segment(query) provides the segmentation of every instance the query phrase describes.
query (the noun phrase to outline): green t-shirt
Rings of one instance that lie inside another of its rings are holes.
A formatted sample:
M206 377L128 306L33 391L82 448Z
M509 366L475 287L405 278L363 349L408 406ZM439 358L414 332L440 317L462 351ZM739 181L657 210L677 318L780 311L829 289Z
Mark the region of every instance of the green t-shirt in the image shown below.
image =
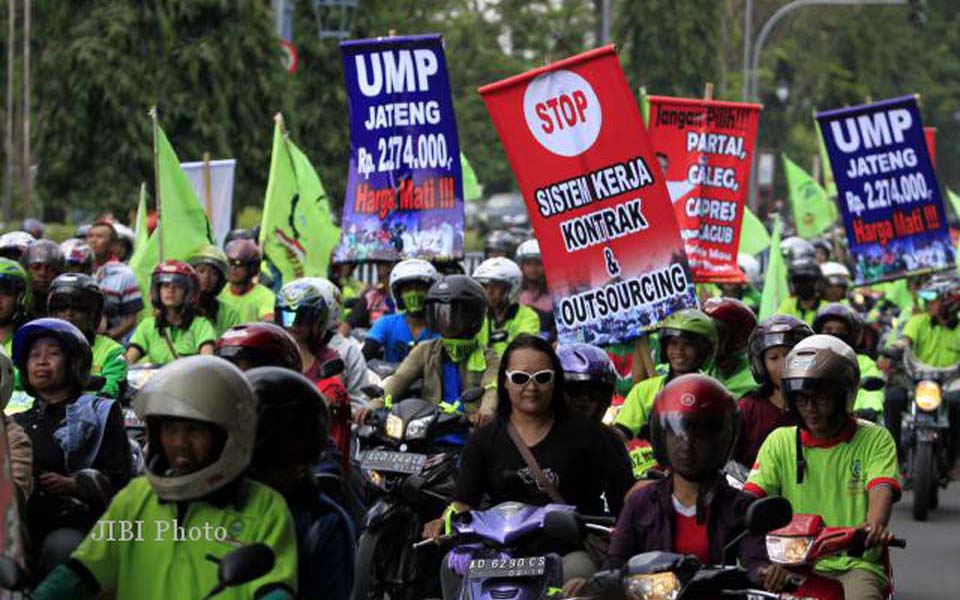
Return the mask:
M615 424L628 429L634 437L638 435L642 427L647 424L656 396L666 383L666 375L660 375L639 382L630 390L615 420Z
M266 320L273 314L275 305L275 295L271 290L260 284L255 284L249 291L241 295L234 294L231 287L227 286L220 294L219 299L225 304L233 308L239 315L242 323L251 323Z
M885 299L890 301L900 308L900 315L905 316L911 315L915 302L914 297L909 288L907 279L899 279L894 281L881 283L871 286L878 290L883 291Z
M217 336L214 328L210 321L202 317L194 317L188 329L168 327L166 329L178 357L189 356L199 354L200 348L204 343L215 343ZM135 346L142 350L146 362L160 365L172 362L175 358L161 333L157 330L155 317L150 317L140 322L135 331L130 341L130 346Z
M870 391L860 388L858 392L855 403L854 409L859 410L872 409L882 415L884 410L884 395L883 390ZM861 380L866 377L878 377L882 379L884 376L883 372L878 368L874 360L868 356L863 354L858 354L857 357L860 370Z
M283 497L265 485L245 479L238 495L244 499L243 506L228 504L224 509L202 501L187 502L185 511L178 523L178 503L161 503L145 477L137 477L116 495L104 514L72 556L89 570L104 590L116 590L116 597L142 599L199 598L217 585L217 565L206 559L207 554L220 558L240 545L262 542L273 550L277 561L270 573L243 586L229 588L216 597L239 599L254 598L257 590L269 584L283 584L296 591L298 556L293 521ZM137 540L120 541L120 523L140 524ZM186 539L174 539L174 522L185 532ZM113 522L114 541L110 541L110 529L100 524Z
M506 338L495 342L489 342L491 322L489 317L485 320L478 337L481 345L492 347L501 357L510 342L523 333L534 335L539 334L541 325L538 313L527 305L516 304L517 309L515 315L507 320L498 330L506 333Z
M218 337L230 328L243 323L241 316L235 308L220 300L217 314L217 318L214 327Z
M805 322L812 327L817 311L825 303L821 300L815 308L807 310L800 307L798 298L791 296L782 301L777 312L781 314L790 315Z
M857 527L865 521L868 513L868 491L877 484L887 483L899 491L897 456L893 438L885 428L865 421L858 421L852 437L829 447L812 447L805 445L803 455L806 464L803 484L797 484L796 447L797 427L781 427L773 431L763 443L744 490L782 496L791 502L794 514L817 514L822 517L826 526ZM842 555L821 560L817 565L817 570L827 572L846 572L855 568L866 569L884 578L884 569L876 550L869 550L861 560Z
M99 392L99 395L115 398L119 397L120 386L127 378L127 364L123 358L124 348L114 340L106 336L97 335L92 346L92 361L91 374L103 377L106 381L104 385Z
M745 358L742 362L741 367L728 377L720 377L715 368L712 376L722 383L736 400L747 394L757 389L760 385L753 377L749 367L749 364Z
M935 323L929 314L919 314L911 317L905 325L902 334L911 340L913 353L916 358L927 365L935 367L948 367L960 362L960 325L950 329L942 325Z

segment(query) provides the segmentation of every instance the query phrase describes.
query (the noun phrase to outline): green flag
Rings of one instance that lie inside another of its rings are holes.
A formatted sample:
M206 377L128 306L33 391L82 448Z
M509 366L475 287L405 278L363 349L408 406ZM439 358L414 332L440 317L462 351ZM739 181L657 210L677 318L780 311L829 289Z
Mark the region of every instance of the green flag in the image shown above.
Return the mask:
M837 217L837 209L835 203L829 199L824 189L807 173L794 163L784 153L783 159L790 202L798 236L807 239L815 237L821 234L833 224Z
M482 197L482 191L475 172L464 154L461 151L460 157L463 187L463 199L466 201L476 201Z
M951 205L958 220L960 220L960 197L947 187L946 190L947 197Z
M752 255L758 254L770 246L770 236L763 224L749 208L745 206L741 229L741 235L739 245L739 252Z
M650 107L649 98L646 92L646 87L640 87L639 96L639 105L644 124L645 127L649 125L650 113Z
M782 301L788 297L789 293L787 278L787 269L781 253L779 250L781 238L781 225L779 216L775 214L767 268L764 277L764 283L758 318L762 320L776 313Z
M137 278L146 299L149 295L149 284L151 273L160 260L176 260L187 261L201 246L213 243L209 221L194 193L192 186L180 166L180 161L154 116L154 150L159 217L157 227L146 241L146 208L145 189L142 190L137 219L137 235L134 253L130 261L130 266Z
M276 267L285 283L301 277L323 277L327 275L330 255L339 240L340 231L332 222L328 198L319 177L306 156L285 134L282 117L279 113L275 118L275 128L270 169L261 223L260 242L266 258Z
M818 121L814 115L814 122L816 130L824 185L825 190L829 198L836 198L838 194L827 151Z

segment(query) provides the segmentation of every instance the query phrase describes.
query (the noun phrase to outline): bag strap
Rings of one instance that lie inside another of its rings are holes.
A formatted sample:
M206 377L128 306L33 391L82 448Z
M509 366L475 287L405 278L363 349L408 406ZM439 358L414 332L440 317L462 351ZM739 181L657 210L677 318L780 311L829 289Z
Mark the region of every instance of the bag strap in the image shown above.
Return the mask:
M172 355L175 361L180 357L175 348L169 335L168 330L166 326L164 326L161 331L161 334Z
M552 501L558 504L567 504L557 489L542 470L536 459L512 423L507 421L507 433L513 443L531 472L540 489L546 493L550 497Z

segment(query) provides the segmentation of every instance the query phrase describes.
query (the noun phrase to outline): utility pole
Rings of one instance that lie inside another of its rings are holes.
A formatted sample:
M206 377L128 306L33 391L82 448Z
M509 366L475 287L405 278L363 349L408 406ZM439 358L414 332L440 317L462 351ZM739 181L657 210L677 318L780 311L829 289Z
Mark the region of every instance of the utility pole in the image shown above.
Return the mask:
M16 32L16 0L8 0L8 42L7 65L6 111L5 120L5 169L3 195L2 218L7 221L11 219L12 192L14 148L14 79Z
M24 0L23 85L24 89L23 96L23 158L22 173L24 182L23 189L22 217L30 216L31 206L32 173L31 164L30 129L30 95L31 91L30 78L31 15L31 0Z

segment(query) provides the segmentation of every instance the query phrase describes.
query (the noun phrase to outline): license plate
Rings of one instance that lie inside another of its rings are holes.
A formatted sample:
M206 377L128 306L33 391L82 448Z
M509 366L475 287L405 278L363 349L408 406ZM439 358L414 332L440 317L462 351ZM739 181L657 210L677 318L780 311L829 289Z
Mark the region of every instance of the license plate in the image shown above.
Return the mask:
M394 472L414 475L421 473L428 455L420 454L378 450L372 450L364 454L361 464L362 468L372 470Z
M538 557L491 559L473 559L469 565L469 576L476 578L499 578L526 577L543 575L545 571L546 557Z

